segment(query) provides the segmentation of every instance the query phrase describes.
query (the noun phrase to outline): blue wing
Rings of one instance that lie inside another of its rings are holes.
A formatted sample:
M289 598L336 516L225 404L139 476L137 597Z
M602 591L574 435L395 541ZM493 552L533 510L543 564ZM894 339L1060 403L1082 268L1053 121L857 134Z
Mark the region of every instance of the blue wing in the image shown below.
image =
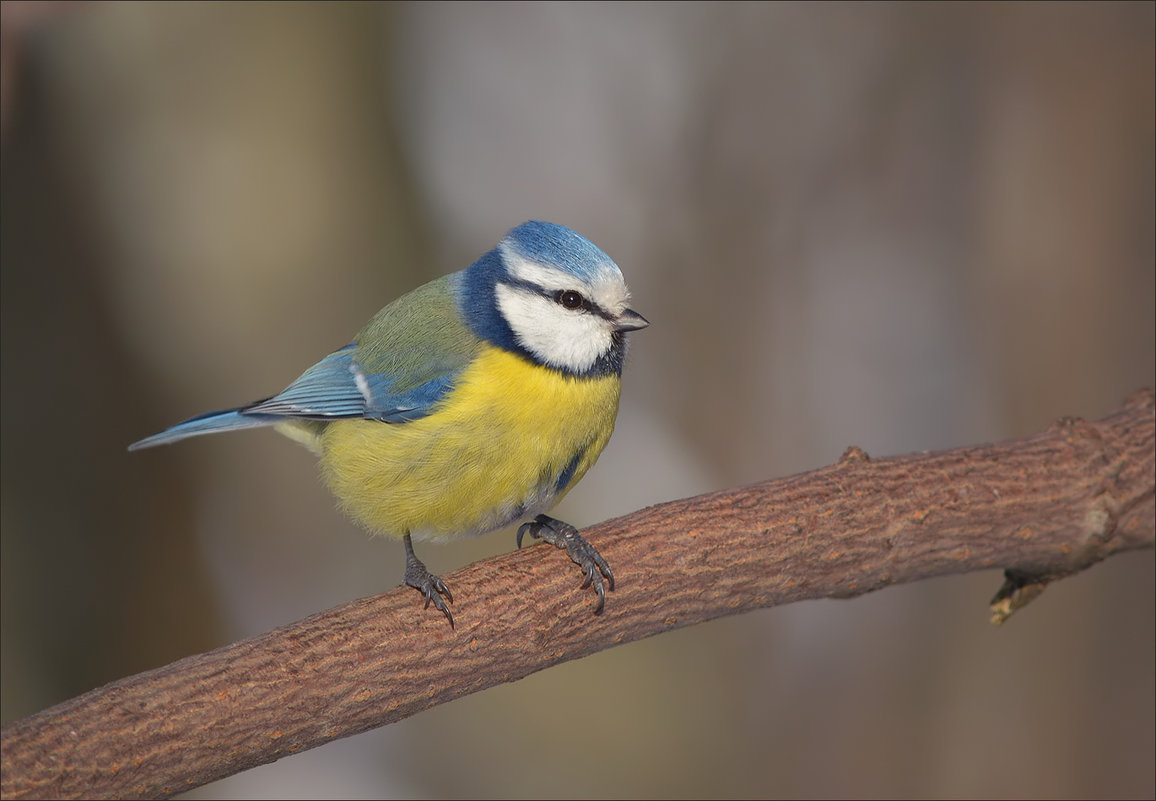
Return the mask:
M460 369L441 373L414 386L406 386L405 377L396 373L369 372L355 357L358 344L352 343L330 355L309 369L279 394L239 410L244 415L291 417L321 420L353 418L364 418L393 423L406 422L424 417L451 387Z
M315 364L277 395L247 406L200 415L131 445L131 450L169 443L188 437L228 430L271 425L293 418L323 421L360 418L400 424L425 417L454 385L459 374L477 353L479 342L460 321L457 302L457 275L436 280L393 302L376 315L351 344L341 348Z

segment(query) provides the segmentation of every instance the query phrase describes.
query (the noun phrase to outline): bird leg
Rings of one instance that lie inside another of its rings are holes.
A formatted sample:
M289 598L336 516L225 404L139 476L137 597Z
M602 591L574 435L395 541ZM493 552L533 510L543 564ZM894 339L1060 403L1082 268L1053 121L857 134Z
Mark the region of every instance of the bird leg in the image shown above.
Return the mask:
M415 556L410 535L407 533L404 537L404 542L406 553L406 568L404 578L405 584L416 589L426 597L425 608L432 602L437 609L446 615L452 629L454 626L453 617L442 597L443 595L452 605L453 601L452 594L441 578L430 573L424 564Z

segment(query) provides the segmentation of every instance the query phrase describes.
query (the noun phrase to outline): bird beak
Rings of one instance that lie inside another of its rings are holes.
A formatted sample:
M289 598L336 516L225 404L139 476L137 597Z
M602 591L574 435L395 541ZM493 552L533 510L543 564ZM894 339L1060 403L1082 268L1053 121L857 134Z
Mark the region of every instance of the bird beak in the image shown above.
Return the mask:
M645 328L650 324L643 316L628 308L619 316L616 322L615 330L619 332L624 332L638 330Z

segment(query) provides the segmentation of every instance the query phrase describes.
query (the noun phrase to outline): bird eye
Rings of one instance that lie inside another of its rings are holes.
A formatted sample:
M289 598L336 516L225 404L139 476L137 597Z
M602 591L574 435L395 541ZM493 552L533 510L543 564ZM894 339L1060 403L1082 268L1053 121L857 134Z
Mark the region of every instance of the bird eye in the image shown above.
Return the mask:
M572 290L564 290L557 293L555 297L556 302L563 306L564 308L574 310L582 307L586 304L586 300L579 292Z

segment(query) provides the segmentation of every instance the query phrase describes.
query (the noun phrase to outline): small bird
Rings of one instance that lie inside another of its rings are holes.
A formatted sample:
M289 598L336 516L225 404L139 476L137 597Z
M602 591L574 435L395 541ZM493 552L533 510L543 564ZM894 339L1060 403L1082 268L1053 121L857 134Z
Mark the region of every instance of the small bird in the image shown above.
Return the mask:
M566 550L598 594L595 615L604 610L606 581L613 591L614 575L603 557L569 524L545 515L592 467L611 436L617 414L627 334L650 324L628 305L629 293L618 265L590 241L565 226L530 220L509 231L498 245L464 270L438 278L404 295L380 310L350 342L312 366L280 393L245 406L202 414L128 446L136 450L226 430L270 426L317 454L325 481L346 513L371 532L403 539L406 554L405 583L416 589L453 624L451 591L415 555L412 539L437 540L483 534L525 520L516 533L519 548L526 533Z

